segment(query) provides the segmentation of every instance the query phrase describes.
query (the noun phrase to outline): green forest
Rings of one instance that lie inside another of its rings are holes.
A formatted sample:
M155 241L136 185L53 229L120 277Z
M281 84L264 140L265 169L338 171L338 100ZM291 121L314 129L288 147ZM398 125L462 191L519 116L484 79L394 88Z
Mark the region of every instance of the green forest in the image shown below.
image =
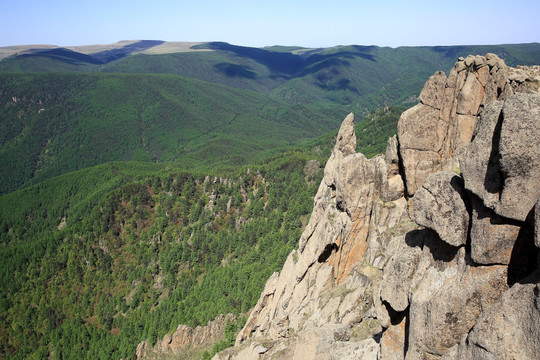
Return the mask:
M347 112L343 109L306 105L290 105L251 91L236 89L173 75L25 73L0 74L0 144L0 195L68 172L111 161L175 162L177 166L185 169L236 166L259 160L286 147L298 146L302 141L316 138L337 127Z
M180 324L194 326L205 323L222 313L243 313L254 305L266 280L272 272L279 270L285 257L294 247L311 208L320 172L305 175L304 164L312 156L306 151L298 150L272 159L265 165L239 171L233 176L223 177L196 175L170 168L138 163L110 163L68 174L4 196L0 199L2 260L1 329L2 355L15 358L41 358L50 353L57 359L72 358L88 359L133 358L135 346L143 339L155 340Z

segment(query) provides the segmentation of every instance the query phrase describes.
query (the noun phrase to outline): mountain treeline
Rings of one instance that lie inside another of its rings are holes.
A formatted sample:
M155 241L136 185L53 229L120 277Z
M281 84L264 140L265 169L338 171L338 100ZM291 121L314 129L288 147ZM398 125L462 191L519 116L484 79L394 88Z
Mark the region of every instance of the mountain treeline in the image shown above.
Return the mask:
M449 71L458 57L473 54L495 53L509 65L532 65L540 63L540 43L520 44L413 47L386 47L354 45L312 49L300 47L275 46L263 48L244 47L221 42L214 42L198 44L178 52L162 53L158 51L143 51L164 43L159 41L141 41L111 50L88 54L61 48L32 51L0 60L0 71L33 72L84 72L176 74L234 88L251 90L291 104L305 104L331 106L339 106L362 116L379 107L395 105L402 106L412 105L428 77L436 71Z

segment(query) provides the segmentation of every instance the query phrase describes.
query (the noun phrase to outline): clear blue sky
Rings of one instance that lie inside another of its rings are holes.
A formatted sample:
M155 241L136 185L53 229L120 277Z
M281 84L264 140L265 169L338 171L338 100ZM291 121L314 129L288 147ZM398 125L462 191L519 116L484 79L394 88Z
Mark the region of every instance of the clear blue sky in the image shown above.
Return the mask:
M230 0L226 1L208 0L176 1L170 0L120 1L112 0L0 0L0 46L28 44L53 44L62 46L92 44L107 44L122 40L149 39L172 41L223 41L244 46L291 45L321 47L348 44L391 46L490 44L540 42L540 0L455 0L451 1L343 0L324 1L316 0L270 0L262 1Z

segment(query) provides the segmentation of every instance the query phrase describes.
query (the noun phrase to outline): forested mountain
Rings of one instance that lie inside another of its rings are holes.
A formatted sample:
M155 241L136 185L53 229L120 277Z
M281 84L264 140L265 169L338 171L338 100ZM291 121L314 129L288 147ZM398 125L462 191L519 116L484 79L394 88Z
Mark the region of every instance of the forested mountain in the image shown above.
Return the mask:
M2 276L1 311L1 355L16 358L42 358L48 353L58 358L132 358L137 343L147 338L153 341L181 323L191 325L204 324L221 313L243 313L254 305L266 278L280 267L286 254L292 249L312 206L312 198L321 173L318 165L307 173L303 170L307 160L314 157L305 151L298 151L269 160L267 165L238 171L227 178L192 174L157 165L137 163L111 163L62 176L0 198Z
M175 161L178 167L189 168L246 164L260 158L266 152L289 146L296 146L303 140L315 138L336 127L345 110L303 104L292 105L246 90L236 89L173 75L104 74L42 73L0 74L1 85L0 93L0 194L68 172L110 161L145 161L150 162Z
M225 43L167 43L159 41L130 41L112 45L72 48L0 49L0 170L0 249L2 290L0 294L0 357L19 359L83 359L135 358L135 346L145 339L152 344L181 324L201 325L221 314L232 313L239 317L229 330L243 326L243 315L254 306L269 275L280 269L307 223L324 165L334 144L338 125L349 110L357 112L357 150L370 157L385 151L387 138L396 133L396 123L405 106L414 103L426 79L436 70L449 70L456 57L473 53L495 52L512 64L540 63L540 44L462 47L383 48L372 46L343 46L325 49L293 47L246 48Z
M540 63L540 43L527 44L472 46L401 47L396 48L356 45L314 49L276 46L264 48L243 47L221 42L187 44L146 41L120 42L104 50L99 47L80 47L28 50L18 55L14 50L8 53L13 55L0 61L0 71L66 71L176 74L236 88L253 90L295 104L301 103L337 105L363 115L378 107L390 105L411 105L428 77L437 70L449 71L458 57L473 54L494 53L505 60L508 65L528 65Z
M457 56L473 53L496 52L510 64L540 63L540 44L485 46L415 47L386 48L371 46L341 46L323 49L292 47L249 48L223 43L167 43L159 41L133 41L104 46L27 49L3 48L0 64L0 73L0 193L5 193L68 172L110 161L177 161L177 166L190 167L245 164L271 151L317 137L334 128L349 110L363 116L380 106L413 104L426 78L436 70L448 70Z
M182 171L172 165L134 162L109 163L66 174L0 197L0 236L2 264L1 323L1 354L10 358L41 358L47 353L59 358L133 358L136 344L145 339L152 342L181 323L191 325L203 324L222 313L244 313L254 305L267 277L281 266L306 223L325 159L330 152L331 142L328 135L301 148L265 159L261 164L229 170L225 174ZM387 109L359 123L359 131L375 135L379 128L370 128L370 124L380 124L394 132L400 109ZM359 149L370 151L372 136L365 142L359 141Z

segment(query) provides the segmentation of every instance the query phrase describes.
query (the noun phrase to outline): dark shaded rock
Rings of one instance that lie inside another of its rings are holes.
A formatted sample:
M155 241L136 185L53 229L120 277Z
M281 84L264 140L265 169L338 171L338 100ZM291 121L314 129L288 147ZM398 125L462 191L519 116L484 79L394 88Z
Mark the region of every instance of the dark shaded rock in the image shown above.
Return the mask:
M501 127L500 148L500 162L504 180L504 184L499 202L494 210L500 215L519 220L524 221L540 196L540 94L517 94L510 97L505 101L502 111L504 120Z
M464 148L460 161L461 169L465 183L465 187L480 197L486 206L494 209L497 214L508 218L525 221L540 195L540 128L538 124L540 117L540 94L516 94L511 96L503 103L499 102L493 103L487 106L476 127L474 140Z
M493 209L499 198L499 194L502 188L502 176L500 171L499 156L499 146L500 130L502 123L502 119L500 115L503 105L503 101L496 101L487 106L477 122L473 141L465 146L459 160L461 173L464 179L464 185L466 189L471 191L483 200L484 204Z

